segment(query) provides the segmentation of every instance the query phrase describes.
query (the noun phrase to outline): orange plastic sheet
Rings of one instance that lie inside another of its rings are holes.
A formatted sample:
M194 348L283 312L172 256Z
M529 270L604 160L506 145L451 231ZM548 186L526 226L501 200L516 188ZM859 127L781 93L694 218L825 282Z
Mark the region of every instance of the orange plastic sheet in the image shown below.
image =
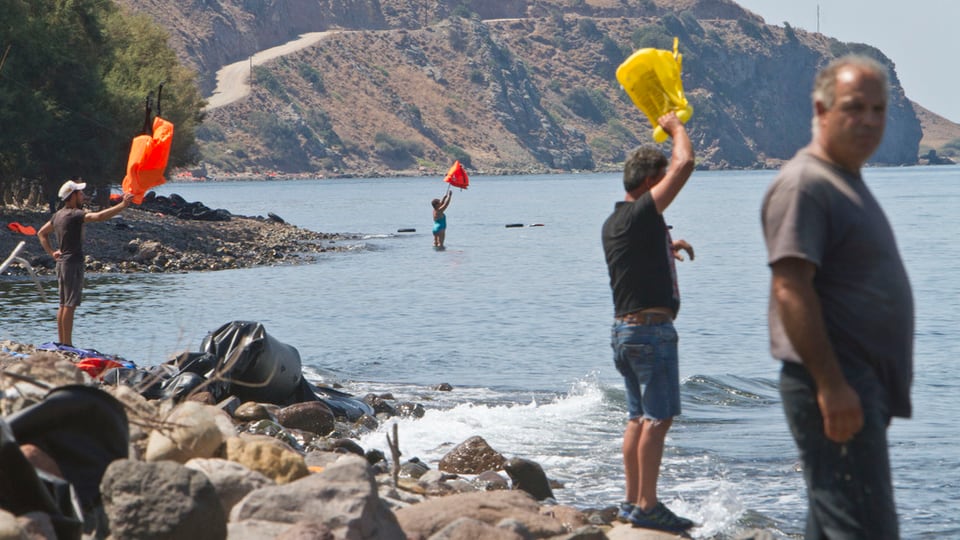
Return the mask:
M134 197L133 202L137 204L142 203L144 196L148 190L165 182L164 173L168 160L174 132L174 127L172 123L158 116L154 118L152 135L139 135L133 139L127 165L127 173L122 184L123 193L132 193Z
M658 118L673 110L682 122L686 123L692 115L693 109L685 98L681 78L682 56L678 51L678 40L675 36L672 51L647 48L636 51L617 68L616 77L633 102L647 117L654 129L653 137L656 142L661 143L666 140L667 135L658 124Z
M458 160L456 160L449 170L444 180L452 186L462 189L466 189L469 184L469 179L464 169Z

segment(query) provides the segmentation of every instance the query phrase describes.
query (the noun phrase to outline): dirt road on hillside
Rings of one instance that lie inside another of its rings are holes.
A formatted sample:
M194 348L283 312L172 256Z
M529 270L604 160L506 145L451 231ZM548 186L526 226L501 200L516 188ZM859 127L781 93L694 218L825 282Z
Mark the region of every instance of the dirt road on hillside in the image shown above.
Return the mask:
M212 95L207 98L208 102L205 110L211 110L234 102L248 95L250 91L249 78L252 67L284 55L292 53L312 45L336 31L324 31L303 34L297 39L275 47L258 52L249 58L223 67L217 73L217 85Z

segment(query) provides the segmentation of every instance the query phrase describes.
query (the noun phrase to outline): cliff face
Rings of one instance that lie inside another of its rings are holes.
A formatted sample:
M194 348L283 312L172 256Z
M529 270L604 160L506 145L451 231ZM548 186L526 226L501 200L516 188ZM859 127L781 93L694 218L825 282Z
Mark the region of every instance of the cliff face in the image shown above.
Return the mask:
M255 173L358 174L438 173L456 158L475 169L490 173L618 169L627 149L650 140L650 126L616 82L614 70L633 50L643 47L671 48L673 35L678 37L684 58L684 87L695 112L689 126L696 147L699 166L707 168L745 168L775 166L810 140L810 94L814 72L833 57L852 51L872 55L890 68L892 92L886 137L873 162L888 164L916 164L921 128L913 107L904 95L889 60L878 50L792 29L765 25L761 18L726 0L468 0L265 0L198 0L178 8L163 0L124 0L168 27L180 53L200 71L207 91L212 90L216 68L310 31L333 30L337 32L313 46L257 68L251 96L210 112L199 136L205 161L214 171Z

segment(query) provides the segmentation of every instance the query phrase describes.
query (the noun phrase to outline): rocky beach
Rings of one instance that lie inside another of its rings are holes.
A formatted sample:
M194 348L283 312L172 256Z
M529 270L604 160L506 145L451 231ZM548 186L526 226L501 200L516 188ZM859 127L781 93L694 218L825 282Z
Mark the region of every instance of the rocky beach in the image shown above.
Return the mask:
M168 197L148 197L142 205L133 205L118 216L104 223L88 224L85 228L85 252L87 259L87 272L184 272L222 270L258 266L312 262L317 254L346 249L350 235L315 232L285 223L282 217L272 213L267 216L240 216L223 209L210 209L201 202L186 201L175 195ZM50 212L37 209L26 210L6 207L2 213L3 228L0 232L0 256L5 259L20 241L27 242L20 254L39 274L52 274L55 263L42 249L36 237L15 232L8 227L12 222L38 230L50 217ZM24 268L14 265L10 272L27 272Z
M322 401L288 398L281 403L243 401L233 394L220 399L207 383L173 397L149 399L150 377L165 381L173 370L129 368L95 369L74 351L46 350L12 341L0 341L0 408L4 417L0 470L17 469L17 475L0 475L0 539L113 538L190 539L451 539L556 540L659 539L687 537L631 527L615 521L615 508L579 509L555 503L552 490L561 488L538 463L522 457L507 457L476 435L455 446L435 465L403 454L403 432L386 435L392 454L362 448L355 439L398 416L424 415L423 405L396 401L390 393L352 398L366 405L367 413L339 415ZM438 385L436 392L457 391L446 385ZM68 485L74 496L73 505L65 490ZM138 371L142 377L125 376Z
M358 396L320 388L317 396L344 396L367 412L342 415L335 401L290 395L273 402L244 401L222 386L213 389L219 372L211 370L207 380L184 391L182 379L169 380L187 370L173 359L165 366L141 367L111 363L109 355L92 360L81 350L39 348L34 344L0 341L4 467L20 465L21 473L7 480L2 492L18 491L20 501L0 496L0 538L192 538L532 539L675 538L672 534L637 529L615 522L615 508L579 509L555 504L552 489L561 489L538 464L521 456L506 457L477 436L461 442L437 464L422 463L416 456L402 456L403 432L387 438L396 455L361 448L355 440L398 416L423 415L422 404L396 402L391 394ZM280 264L308 264L320 253L347 249L351 236L310 231L285 223L280 215L242 217L173 196L152 198L107 222L86 225L87 272L195 272ZM39 274L51 274L54 264L35 239L6 228L0 233L0 251L8 255L21 240L27 243L19 255ZM4 222L39 228L49 217L47 212L4 209ZM74 505L64 495L65 485L74 490ZM7 272L26 273L22 265L14 264ZM169 391L150 393L162 383ZM437 391L457 391L449 386L438 386Z
M422 416L429 404L398 401L390 394L349 395L350 388L330 389L308 386L317 392L286 393L280 400L249 399L241 386L223 384L239 378L220 369L238 356L228 353L203 370L187 368L199 357L187 354L160 366L130 366L104 355L87 358L82 351L43 349L13 340L0 342L0 406L4 418L3 467L15 466L22 474L4 480L0 496L0 538L219 538L242 539L282 538L421 539L663 539L683 536L634 528L615 521L615 508L576 508L555 503L552 492L564 489L541 465L523 456L506 455L477 436L454 442L440 461L427 463L404 452L404 432L388 434L393 456L359 446L360 437L376 430L389 431L391 419ZM352 236L311 231L284 223L281 216L243 217L171 197L128 209L111 221L86 226L87 272L194 272L279 264L308 264L322 253L347 249ZM0 232L0 250L6 255L23 239L28 243L21 255L40 273L52 274L52 262L34 239L6 229ZM4 221L40 228L48 213L4 210ZM64 486L78 493L76 506L64 502ZM458 392L456 387L437 385L435 392ZM345 402L357 406L346 413L336 407ZM27 272L16 264L12 272ZM30 496L47 489L47 496Z
M543 512L529 491L509 491L511 482L502 471L514 471L515 479L545 499L550 490L541 468L517 459L508 460L476 437L451 451L440 471L418 461L364 451L352 438L399 414L424 414L420 406L393 402L391 396L364 396L370 414L340 418L320 401L286 404L244 402L232 395L215 403L211 391L194 391L179 399L148 399L130 384L109 384L77 367L80 359L71 352L39 350L33 346L8 341L0 343L4 418L19 437L15 443L5 434L4 468L17 443L26 460L47 479L67 479L81 496L82 514L44 512L41 504L27 512L0 513L1 538L63 538L68 520L83 523L85 538L309 538L430 538L441 529L476 512L479 519L457 525L469 532L443 538L470 538L507 518L510 524L497 538L574 538L567 533L590 526L589 515L567 508L559 520L550 512ZM86 405L57 410L57 401L71 395L71 402ZM77 445L68 451L62 444L70 439ZM508 534L512 530L533 530L532 534ZM21 480L21 494L32 486ZM414 509L437 498L445 500ZM610 518L596 514L605 525ZM439 496L458 494L454 500ZM77 433L78 423L86 432Z

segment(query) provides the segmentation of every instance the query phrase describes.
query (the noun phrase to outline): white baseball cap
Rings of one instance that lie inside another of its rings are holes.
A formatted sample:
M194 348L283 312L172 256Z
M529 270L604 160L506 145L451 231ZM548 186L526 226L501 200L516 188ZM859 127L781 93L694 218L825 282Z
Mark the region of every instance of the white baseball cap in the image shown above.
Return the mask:
M86 183L76 182L72 180L68 180L61 186L58 193L61 200L65 200L70 197L71 194L76 191L83 191L86 187Z

